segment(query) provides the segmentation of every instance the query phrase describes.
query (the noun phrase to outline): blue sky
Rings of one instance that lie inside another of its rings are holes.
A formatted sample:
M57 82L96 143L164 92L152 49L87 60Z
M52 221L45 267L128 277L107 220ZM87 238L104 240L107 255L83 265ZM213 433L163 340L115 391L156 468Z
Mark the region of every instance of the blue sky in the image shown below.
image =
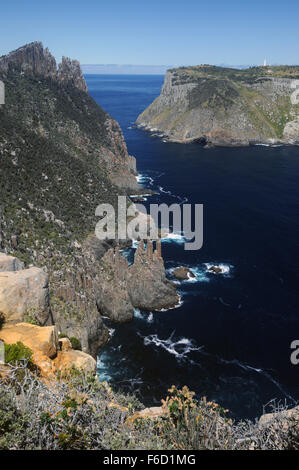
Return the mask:
M64 55L76 58L83 64L137 64L168 65L193 65L202 63L239 65L244 64L261 64L265 56L270 63L299 64L299 0L272 1L268 0L159 0L105 0L72 1L66 0L52 0L48 2L33 0L15 0L11 2L1 2L0 11L1 24L0 33L0 56L31 41L40 40L46 45L57 59Z

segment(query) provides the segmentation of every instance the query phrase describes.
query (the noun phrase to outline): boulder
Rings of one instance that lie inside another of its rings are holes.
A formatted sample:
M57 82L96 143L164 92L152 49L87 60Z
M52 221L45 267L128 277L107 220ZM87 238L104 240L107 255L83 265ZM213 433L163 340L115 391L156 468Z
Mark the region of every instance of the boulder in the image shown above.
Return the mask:
M168 416L168 409L161 406L162 407L154 407L146 408L140 411L136 412L131 416L127 419L127 424L134 424L135 420L138 419L149 419L153 421L158 420L156 419L162 418Z
M154 407L146 408L136 413L137 415L138 413L138 417L146 419L150 419L154 420L158 418L167 416L168 414L168 410L165 408L161 406L162 407Z
M45 324L49 316L49 301L48 276L41 268L33 267L28 269L13 271L0 272L0 310L4 315L6 322L22 322L26 313L31 313L40 324ZM10 266L14 265L12 260Z
M288 427L289 423L293 421L295 421L299 422L299 406L296 406L296 407L286 410L275 413L269 413L263 414L260 418L258 423L259 427L270 426L268 425L273 424L281 427Z
M33 353L41 354L47 358L52 358L56 356L58 345L58 338L56 328L55 326L42 327L26 323L19 323L14 325L4 325L0 332L0 339L7 344L13 344L19 341L32 350Z
M179 280L187 280L191 278L195 278L195 276L193 272L186 267L184 266L182 266L175 269L174 268L173 275Z
M210 266L208 269L208 271L213 272L215 274L221 274L223 272L221 267L217 265L212 265L214 266Z
M65 351L58 351L57 356L53 361L55 369L61 373L61 375L66 375L73 366L77 368L77 369L81 369L88 372L95 372L96 368L96 361L91 355L87 354L82 351L75 350L71 350Z
M24 269L24 264L19 260L15 257L7 255L6 254L1 252L0 255L0 272L5 272L9 271L10 272L15 271L19 271Z
M69 339L67 338L60 338L59 341L59 349L62 351L67 351L72 349L72 345Z

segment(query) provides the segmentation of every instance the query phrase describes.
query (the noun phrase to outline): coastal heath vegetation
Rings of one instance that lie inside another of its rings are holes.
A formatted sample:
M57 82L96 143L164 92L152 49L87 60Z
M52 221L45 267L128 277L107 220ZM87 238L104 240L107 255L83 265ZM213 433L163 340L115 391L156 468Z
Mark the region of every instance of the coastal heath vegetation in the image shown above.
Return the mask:
M139 413L144 407L136 397L113 391L108 383L99 381L99 377L72 367L67 377L62 378L58 376L55 382L48 384L35 373L29 370L25 361L12 364L9 369L0 369L0 449L15 449L30 450L35 449L58 450L154 450L253 449L299 449L299 430L295 419L290 418L287 422L281 418L281 411L274 410L273 419L263 427L256 422L248 421L233 422L228 412L216 403L203 398L196 400L193 393L186 386L180 389L173 385L169 390L166 399L162 400L161 415L155 419L142 417Z

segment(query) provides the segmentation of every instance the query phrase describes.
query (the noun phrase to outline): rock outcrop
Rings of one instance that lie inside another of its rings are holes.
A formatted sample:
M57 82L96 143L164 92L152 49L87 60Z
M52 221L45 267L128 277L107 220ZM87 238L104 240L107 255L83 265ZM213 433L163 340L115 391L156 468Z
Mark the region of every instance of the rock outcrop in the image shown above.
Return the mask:
M41 327L23 322L11 325L4 325L0 332L0 337L3 342L9 344L13 344L20 341L33 351L34 353L38 352L46 356L51 359L55 357L58 349L58 335L55 326Z
M78 369L82 369L86 372L95 372L96 368L96 360L91 356L81 351L71 349L66 351L58 351L57 356L53 361L55 369L62 375L66 375L71 368L74 367Z
M95 372L96 366L96 362L93 357L81 351L73 350L70 342L65 338L58 340L57 328L54 326L42 327L22 322L14 325L5 325L0 331L0 339L6 344L14 344L17 342L21 342L33 352L32 357L33 361L38 367L40 372L44 377L51 378L55 378L57 371L62 375L66 375L73 366L78 369L82 369L87 372Z
M8 271L10 272L22 270L25 268L23 263L17 258L12 256L7 255L4 253L0 253L0 272L4 272Z
M81 70L80 63L76 60L71 60L70 58L62 56L62 62L58 65L57 76L57 80L63 84L73 86L83 91L87 92L88 88Z
M23 321L26 314L33 316L35 320L44 325L49 319L49 299L48 276L41 268L33 267L25 270L22 263L16 258L1 253L0 258L0 310L4 316L6 322L18 322Z
M274 413L269 413L263 414L260 418L258 423L260 428L265 427L274 422L277 426L281 427L282 426L287 426L293 421L297 422L299 425L299 406L296 406L296 407L286 410Z
M195 276L193 272L191 270L184 266L182 266L173 270L173 275L179 280L187 280L191 278L195 278Z
M161 253L161 245L159 241L157 243L157 249L153 250L153 243L148 241L145 248L144 242L140 242L136 251L133 265L129 266L126 258L119 253L119 247L108 250L101 260L101 266L98 278L95 284L95 289L98 308L102 315L109 317L113 321L123 322L132 320L134 315L134 308L140 308L146 310L158 310L164 308L171 308L178 304L179 299L175 287L166 277L163 259Z
M247 145L260 143L271 144L283 143L288 144L299 144L299 67L295 66L258 67L240 70L203 65L191 67L183 67L167 71L160 96L138 117L137 124L153 131L161 133L168 140L182 143L195 142L208 147L214 145L226 146L235 145Z
M45 78L49 78L57 81L64 85L71 85L83 91L87 92L87 86L78 61L70 59L66 57L62 57L62 62L57 66L56 61L47 48L44 48L42 42L34 42L21 47L5 56L0 57L0 72L6 75L10 72L17 72L31 76L39 76Z
M166 418L169 414L169 410L166 408L162 406L158 407L152 407L146 408L140 411L135 412L133 415L129 416L126 420L127 424L134 425L136 420L141 419L149 420L154 421L158 420L162 418Z
M159 310L165 308L170 308L176 306L179 301L179 297L176 292L175 286L166 277L165 269L161 251L161 242L157 240L157 247L154 251L152 241L148 241L145 248L143 242L140 242L135 254L134 262L129 268L127 286L128 284L128 290L133 306L145 310Z

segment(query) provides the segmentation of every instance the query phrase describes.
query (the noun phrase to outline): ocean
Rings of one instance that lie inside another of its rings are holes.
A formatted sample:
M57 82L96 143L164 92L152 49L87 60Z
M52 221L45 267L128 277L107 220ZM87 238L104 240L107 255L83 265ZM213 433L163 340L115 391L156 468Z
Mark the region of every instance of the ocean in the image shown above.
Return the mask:
M172 268L183 265L192 269L196 276L195 280L179 283L177 287L181 297L181 305L177 308L161 312L145 312L136 310L134 321L127 324L108 324L112 335L108 344L99 351L98 369L101 380L108 380L114 388L136 393L145 405L158 405L172 384L179 386L186 385L199 396L205 396L228 409L234 418L254 418L271 409L274 400L294 406L299 398L299 367L290 363L291 342L299 338L299 147L278 147L218 148L206 150L195 144L185 145L165 142L149 133L133 127L137 116L159 95L164 76L144 75L86 75L89 93L121 125L130 155L136 156L141 183L157 192L146 203L201 203L204 207L204 245L199 251L184 251L184 239L179 236L170 238L161 245L166 268L170 277ZM224 273L217 275L207 272L210 264L223 265Z

